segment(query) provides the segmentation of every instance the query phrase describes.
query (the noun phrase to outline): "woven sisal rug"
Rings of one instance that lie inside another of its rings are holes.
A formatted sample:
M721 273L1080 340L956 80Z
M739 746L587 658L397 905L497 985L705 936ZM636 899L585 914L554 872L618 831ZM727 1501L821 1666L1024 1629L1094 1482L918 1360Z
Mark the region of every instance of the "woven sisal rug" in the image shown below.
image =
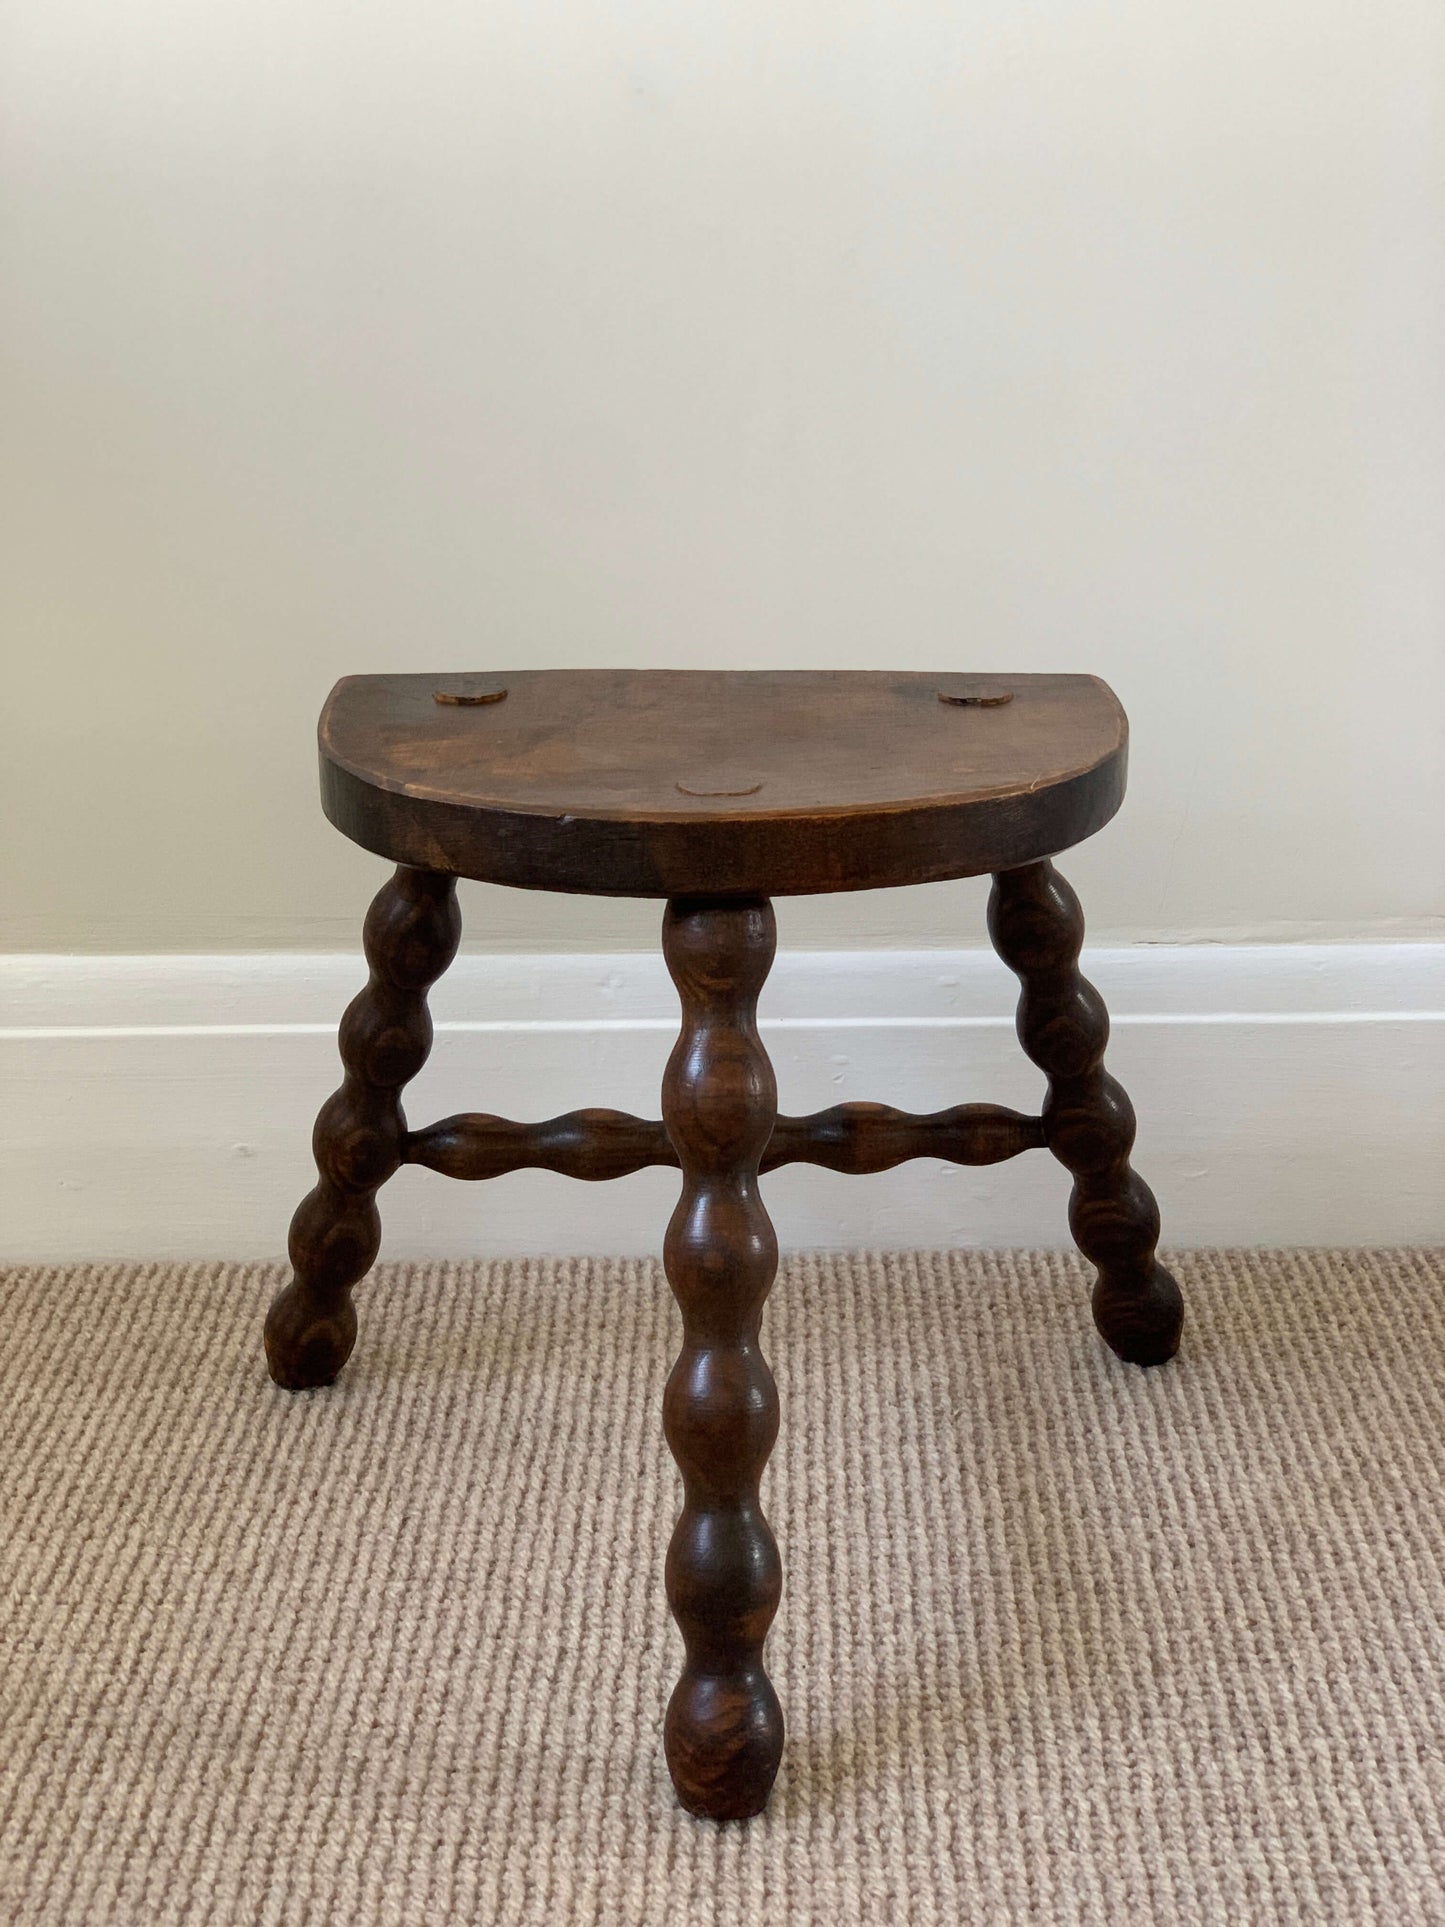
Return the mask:
M329 1392L286 1396L264 1378L259 1319L282 1274L270 1266L121 1267L0 1273L0 1920L14 1926L424 1923L828 1923L1445 1922L1445 1263L1439 1253L1186 1254L1176 1261L1190 1311L1181 1358L1152 1374L1117 1364L1090 1331L1083 1265L1058 1253L795 1257L780 1275L764 1333L783 1396L783 1432L764 1487L787 1573L769 1656L790 1724L774 1805L752 1827L719 1829L676 1811L659 1752L660 1715L680 1656L660 1584L676 1489L657 1414L677 1327L664 1282L650 1262L386 1266L361 1289L362 1337L344 1380Z

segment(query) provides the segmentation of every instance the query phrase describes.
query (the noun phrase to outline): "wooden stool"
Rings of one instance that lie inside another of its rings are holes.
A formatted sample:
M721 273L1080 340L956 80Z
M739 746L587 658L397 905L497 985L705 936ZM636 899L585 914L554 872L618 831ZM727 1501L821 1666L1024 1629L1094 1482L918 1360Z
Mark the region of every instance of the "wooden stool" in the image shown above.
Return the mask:
M1178 1285L1156 1260L1158 1207L1128 1161L1136 1124L1127 1094L1103 1068L1108 1012L1077 966L1084 926L1077 899L1048 859L1105 825L1124 796L1127 722L1105 684L1087 676L594 670L350 677L331 694L319 724L323 808L352 840L401 866L375 897L363 930L371 977L340 1021L344 1083L322 1108L313 1135L319 1180L290 1225L294 1279L271 1306L264 1335L272 1378L288 1389L326 1385L341 1371L357 1335L351 1290L379 1253L378 1188L405 1162L472 1180L532 1166L596 1181L659 1164L681 1169L682 1191L664 1238L665 1271L683 1314L683 1348L667 1382L662 1418L685 1492L666 1562L666 1589L687 1653L665 1720L665 1756L684 1807L720 1821L763 1809L781 1757L784 1717L763 1665L763 1645L781 1593L780 1555L759 1504L759 1479L778 1430L778 1395L760 1346L761 1313L776 1269L777 1241L759 1192L758 1173L795 1160L863 1174L919 1156L983 1165L1044 1145L1073 1173L1069 1227L1097 1271L1092 1314L1120 1358L1154 1366L1176 1352L1183 1313ZM994 947L1021 981L1017 1034L1049 1085L1041 1117L974 1103L923 1116L852 1102L807 1117L782 1116L754 1012L776 947L771 897L895 886L992 872L988 925ZM409 1131L399 1099L432 1043L426 993L458 949L457 876L541 890L666 899L661 943L682 1007L681 1033L665 1070L660 1122L593 1108L532 1125L471 1113Z

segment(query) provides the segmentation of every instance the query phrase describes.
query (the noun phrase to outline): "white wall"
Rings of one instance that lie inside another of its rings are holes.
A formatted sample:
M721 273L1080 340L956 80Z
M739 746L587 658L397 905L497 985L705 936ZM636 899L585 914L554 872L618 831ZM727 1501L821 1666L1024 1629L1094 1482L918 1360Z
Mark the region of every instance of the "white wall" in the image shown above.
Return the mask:
M790 0L611 0L47 0L1 13L4 700L0 947L124 951L350 947L379 866L328 831L316 805L310 731L328 684L344 670L527 663L758 663L1093 669L1112 680L1134 716L1133 792L1120 820L1071 864L1100 940L1438 935L1445 898L1445 165L1445 11L1436 0ZM786 906L783 933L793 944L955 944L978 936L976 893L964 886ZM472 890L470 938L501 951L652 944L655 909Z

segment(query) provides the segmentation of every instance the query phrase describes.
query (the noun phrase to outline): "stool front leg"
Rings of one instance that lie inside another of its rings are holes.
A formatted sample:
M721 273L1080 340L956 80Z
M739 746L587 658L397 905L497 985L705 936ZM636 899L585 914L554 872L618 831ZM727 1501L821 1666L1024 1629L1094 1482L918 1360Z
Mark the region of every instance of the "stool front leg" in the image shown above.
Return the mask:
M319 1181L294 1214L288 1243L295 1276L270 1307L264 1334L268 1367L275 1382L290 1390L332 1383L352 1350L358 1328L350 1289L374 1264L381 1238L375 1194L400 1165L407 1128L399 1094L426 1062L433 1036L425 992L453 959L461 936L454 878L401 866L376 895L364 923L364 949L370 968L369 982L345 1011L338 1034L345 1081L321 1109L312 1136Z
M1126 1091L1102 1066L1110 1022L1102 997L1077 969L1085 925L1077 896L1049 861L1042 861L995 876L988 911L989 932L998 954L1021 979L1016 1029L1024 1050L1050 1080L1043 1118L1047 1146L1074 1176L1069 1215L1074 1241L1098 1271L1091 1304L1097 1329L1119 1357L1145 1367L1166 1362L1178 1348L1184 1313L1177 1281L1154 1257L1161 1224L1155 1197L1128 1162L1135 1134L1135 1115Z
M776 947L773 912L767 900L674 899L666 910L662 947L682 1004L682 1031L667 1066L663 1089L663 1119L682 1168L684 1186L665 1238L665 1269L683 1315L683 1348L666 1385L663 1426L684 1482L684 1506L667 1551L667 1595L686 1647L685 1667L665 1715L665 1754L680 1801L690 1812L719 1821L750 1817L764 1808L779 1764L784 1732L783 1713L763 1665L763 1645L781 1593L779 1552L761 1508L758 1483L778 1430L778 1392L759 1345L762 1310L776 1270L777 1241L759 1192L758 1173L776 1118L776 1080L755 1026L756 1003Z

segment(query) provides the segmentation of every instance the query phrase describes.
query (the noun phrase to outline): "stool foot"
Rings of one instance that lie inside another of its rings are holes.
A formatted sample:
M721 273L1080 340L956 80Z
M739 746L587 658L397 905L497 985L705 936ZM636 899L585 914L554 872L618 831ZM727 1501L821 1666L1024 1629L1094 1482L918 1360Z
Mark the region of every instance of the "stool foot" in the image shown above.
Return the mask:
M290 1226L289 1247L295 1276L272 1304L265 1323L265 1347L270 1375L279 1386L294 1390L330 1384L341 1370L355 1343L357 1324L350 1288L371 1268L381 1243L376 1191L398 1168L407 1131L399 1093L424 1064L433 1038L425 992L453 958L461 935L454 878L402 867L375 897L365 921L364 944L371 976L342 1018L339 1037L345 1080L320 1111L312 1136L319 1183L298 1207Z
M1178 1351L1183 1323L1183 1299L1179 1285L1171 1273L1155 1259L1143 1277L1118 1267L1100 1270L1092 1296L1092 1310L1096 1327L1115 1354L1124 1361L1146 1367L1167 1363Z
M665 1753L679 1799L691 1813L718 1821L749 1818L765 1807L782 1753L783 1713L763 1666L763 1645L782 1590L780 1555L760 1505L759 1480L778 1430L778 1393L759 1344L762 1310L776 1270L777 1242L758 1189L758 1170L777 1116L775 1077L755 1027L756 1002L776 946L773 913L767 900L676 899L667 905L663 951L683 1005L682 1030L664 1075L663 1118L682 1167L683 1190L665 1236L665 1269L683 1315L683 1347L665 1389L663 1426L684 1482L684 1504L666 1558L666 1591L687 1650L684 1670L666 1711Z
M296 1276L272 1303L264 1324L264 1343L269 1373L275 1383L287 1390L311 1389L333 1383L353 1349L357 1333L357 1315L349 1295L333 1295L330 1302L303 1279Z
M1126 1091L1102 1066L1110 1025L1103 999L1077 968L1085 925L1077 897L1050 862L1043 861L995 876L989 904L989 931L997 952L1021 980L1017 1027L1024 1050L1050 1081L1043 1117L1047 1146L1074 1176L1068 1219L1075 1242L1098 1271L1091 1304L1097 1329L1120 1358L1145 1367L1164 1363L1177 1351L1184 1315L1179 1285L1154 1256L1160 1230L1157 1202L1128 1160L1135 1136L1135 1115Z

